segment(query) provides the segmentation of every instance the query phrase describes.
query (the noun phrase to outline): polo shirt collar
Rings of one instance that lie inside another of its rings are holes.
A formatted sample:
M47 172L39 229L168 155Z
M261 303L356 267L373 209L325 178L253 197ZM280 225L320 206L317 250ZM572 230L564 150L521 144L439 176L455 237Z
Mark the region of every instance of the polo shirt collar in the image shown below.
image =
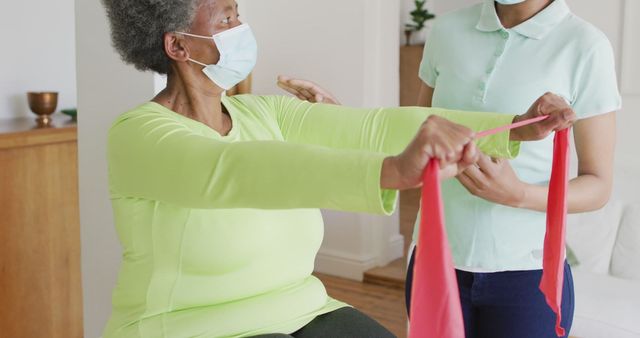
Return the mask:
M551 4L542 11L530 19L512 28L512 30L526 37L534 39L542 39L566 17L571 12L565 0L554 0ZM485 0L483 5L478 23L476 27L479 31L490 32L504 29L497 14L494 0Z

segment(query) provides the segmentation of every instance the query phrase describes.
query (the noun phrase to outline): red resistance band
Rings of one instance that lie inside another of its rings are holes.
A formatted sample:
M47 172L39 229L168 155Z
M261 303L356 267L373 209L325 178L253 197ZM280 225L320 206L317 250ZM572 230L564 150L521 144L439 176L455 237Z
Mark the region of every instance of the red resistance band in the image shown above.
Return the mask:
M411 306L411 314L409 338L460 338L465 336L463 319L456 276L445 228L443 206L441 195L439 175L439 165L437 159L431 159L424 171L421 206L421 223L415 260ZM540 285L540 289L544 295L547 303L556 314L556 334L560 337L565 335L565 331L561 326L561 307L565 252L565 232L567 213L567 200L569 157L569 128L555 133L552 173L550 180L547 211L547 226L544 247L543 273ZM545 116L480 133L478 138L541 121Z

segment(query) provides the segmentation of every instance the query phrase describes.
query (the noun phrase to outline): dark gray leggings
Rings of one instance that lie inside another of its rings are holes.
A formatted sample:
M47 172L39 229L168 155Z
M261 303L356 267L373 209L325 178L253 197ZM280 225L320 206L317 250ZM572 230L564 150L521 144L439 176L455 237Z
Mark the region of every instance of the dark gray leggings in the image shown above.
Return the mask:
M314 320L301 329L291 334L269 334L257 336L253 338L321 338L325 337L330 338L392 338L396 337L390 332L376 321L359 311L353 308L341 308L341 309L316 317Z

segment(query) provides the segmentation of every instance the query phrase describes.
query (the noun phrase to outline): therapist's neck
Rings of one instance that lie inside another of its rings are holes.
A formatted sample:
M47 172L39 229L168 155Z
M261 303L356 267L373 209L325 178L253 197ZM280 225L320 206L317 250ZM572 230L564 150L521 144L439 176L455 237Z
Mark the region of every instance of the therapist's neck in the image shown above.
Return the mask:
M512 5L503 5L496 2L496 10L499 18L502 24L505 28L512 28L528 20L546 8L554 0L527 0L521 3Z
M167 78L167 86L152 101L160 104L179 114L183 115L206 125L215 130L222 135L226 135L231 129L231 118L223 112L222 103L222 96L223 90L215 85L199 71L189 63L183 63L181 64L172 66L172 70Z

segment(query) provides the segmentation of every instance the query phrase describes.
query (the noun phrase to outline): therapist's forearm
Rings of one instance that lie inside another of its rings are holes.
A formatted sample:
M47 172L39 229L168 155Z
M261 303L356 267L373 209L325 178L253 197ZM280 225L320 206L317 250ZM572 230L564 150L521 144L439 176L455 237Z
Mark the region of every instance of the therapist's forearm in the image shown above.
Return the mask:
M573 214L594 211L600 209L608 202L611 194L611 186L606 179L594 175L589 174L582 175L570 181L569 185L568 202L568 212ZM525 187L525 192L523 198L516 207L543 212L547 211L548 191L548 186L542 186L527 184Z
M592 211L602 208L608 201L611 194L613 182L613 168L615 148L616 123L615 112L579 121L574 125L574 133L576 150L578 157L578 177L569 182L568 209L569 213L576 213ZM524 208L541 211L545 211L548 191L548 187L526 185L524 196L520 204Z

